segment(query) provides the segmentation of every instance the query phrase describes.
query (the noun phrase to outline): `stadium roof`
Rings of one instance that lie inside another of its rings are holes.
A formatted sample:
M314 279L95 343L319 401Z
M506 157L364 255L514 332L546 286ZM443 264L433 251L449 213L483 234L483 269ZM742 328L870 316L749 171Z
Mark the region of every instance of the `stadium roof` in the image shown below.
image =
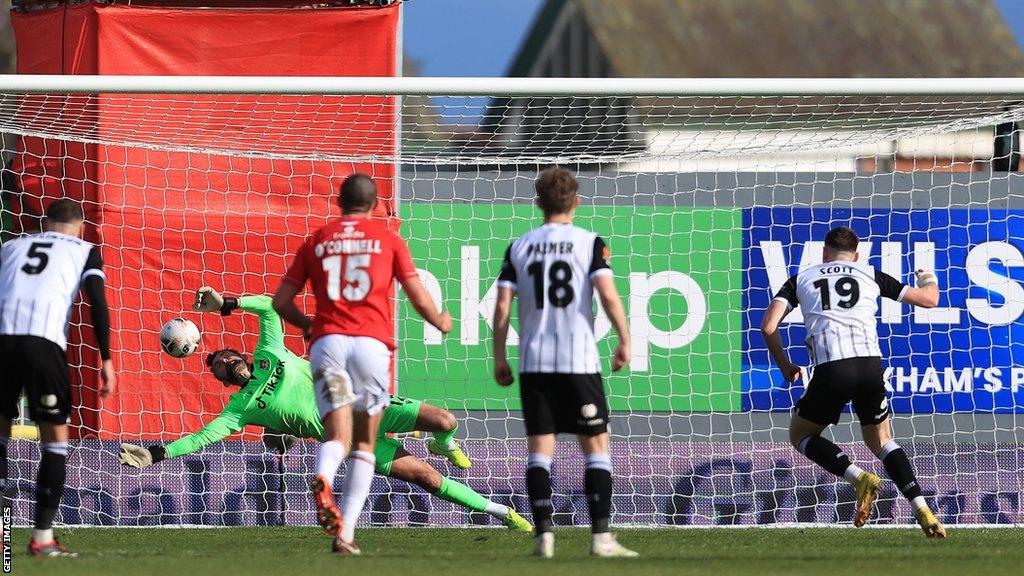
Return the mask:
M1024 55L992 0L689 0L547 0L510 69L508 76L545 76L543 62L561 51L544 48L563 34L572 35L568 21L581 20L604 60L601 70L618 77L962 77L1017 76L1024 74Z

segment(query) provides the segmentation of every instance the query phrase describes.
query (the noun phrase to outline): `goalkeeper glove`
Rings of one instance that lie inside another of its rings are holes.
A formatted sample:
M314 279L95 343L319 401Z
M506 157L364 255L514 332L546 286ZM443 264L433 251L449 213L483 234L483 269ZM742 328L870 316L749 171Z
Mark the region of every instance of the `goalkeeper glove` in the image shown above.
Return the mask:
M224 297L214 289L205 285L195 292L195 300L193 306L193 310L199 312L211 312L220 311L222 316L230 315L231 311L238 307L238 298Z
M198 289L195 293L195 301L193 305L193 310L200 312L212 312L220 310L224 303L223 298L215 289L205 286Z
M931 285L938 285L936 274L923 270L915 270L916 282L917 288L922 288Z
M164 460L166 457L165 449L161 446L153 446L146 448L130 444L121 444L121 450L119 456L119 461L123 465L135 468L142 468Z

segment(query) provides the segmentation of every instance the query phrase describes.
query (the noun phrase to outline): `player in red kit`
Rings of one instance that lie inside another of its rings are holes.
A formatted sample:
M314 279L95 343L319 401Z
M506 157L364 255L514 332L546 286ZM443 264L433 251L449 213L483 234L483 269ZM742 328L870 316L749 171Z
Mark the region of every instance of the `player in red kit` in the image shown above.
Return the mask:
M369 218L377 202L377 187L367 175L356 173L342 183L338 200L343 216L315 231L301 246L274 297L273 306L285 321L298 327L312 340L310 354L319 411L324 427L324 440L317 454L317 472L312 483L319 524L334 538L333 551L344 554L359 554L354 538L354 528L367 498L375 466L374 448L381 414L389 402L389 369L394 348L393 281L399 280L412 306L425 320L446 334L452 327L451 315L439 311L417 275L407 244L382 221ZM316 317L310 321L293 302L308 280L316 300ZM342 513L338 511L331 485L341 463L348 456L349 460L342 493Z

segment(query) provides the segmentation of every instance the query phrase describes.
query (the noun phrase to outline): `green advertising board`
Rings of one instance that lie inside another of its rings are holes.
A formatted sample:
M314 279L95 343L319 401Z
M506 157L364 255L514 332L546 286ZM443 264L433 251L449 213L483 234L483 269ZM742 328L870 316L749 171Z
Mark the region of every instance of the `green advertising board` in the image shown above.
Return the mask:
M741 410L742 268L742 212L730 209L683 209L653 206L581 206L574 223L602 235L612 252L611 263L633 332L633 362L628 370L610 374L610 357L617 338L601 314L596 324L612 410L726 412ZM429 290L454 317L454 330L443 337L425 325L405 301L399 311L398 387L401 393L453 408L480 409L519 409L518 388L500 388L492 378L490 317L493 311L494 285L504 252L511 240L540 224L538 211L530 205L494 204L411 203L404 206L403 233ZM511 345L509 354L514 369L517 347Z

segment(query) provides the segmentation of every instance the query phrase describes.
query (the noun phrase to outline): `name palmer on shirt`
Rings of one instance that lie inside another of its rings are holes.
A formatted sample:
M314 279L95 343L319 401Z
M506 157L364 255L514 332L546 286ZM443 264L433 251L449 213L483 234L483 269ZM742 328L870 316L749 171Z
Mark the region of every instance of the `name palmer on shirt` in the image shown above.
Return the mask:
M557 242L541 242L528 244L526 252L527 257L537 255L539 256L549 254L568 254L573 252L574 244L572 241L561 241Z

